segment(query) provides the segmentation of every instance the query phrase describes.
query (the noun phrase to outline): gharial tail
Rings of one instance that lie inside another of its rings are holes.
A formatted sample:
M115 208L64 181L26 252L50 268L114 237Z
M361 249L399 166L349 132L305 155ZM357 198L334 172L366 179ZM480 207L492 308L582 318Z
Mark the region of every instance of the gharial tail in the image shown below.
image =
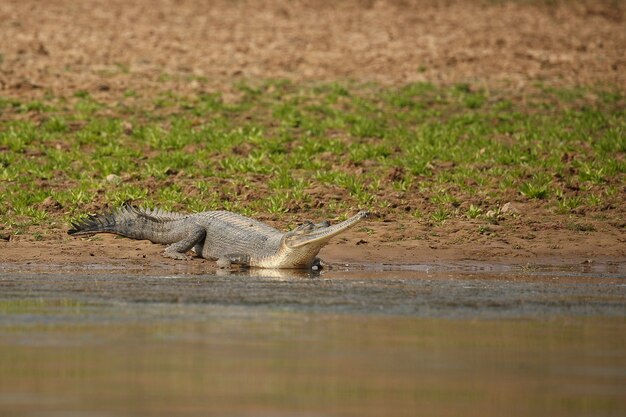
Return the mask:
M106 214L91 215L78 221L70 223L72 228L68 230L68 234L74 236L88 236L100 233L111 233L137 239L150 239L156 230L162 228L165 223L184 217L182 214L172 213L156 209L153 210L136 208L127 204L110 213Z

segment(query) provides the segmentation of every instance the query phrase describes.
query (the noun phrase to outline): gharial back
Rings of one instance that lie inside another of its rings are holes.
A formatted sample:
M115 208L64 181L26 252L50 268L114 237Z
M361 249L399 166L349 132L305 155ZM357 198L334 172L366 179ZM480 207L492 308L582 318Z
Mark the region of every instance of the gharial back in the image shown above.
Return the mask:
M193 215L194 220L206 227L207 233L202 256L206 258L219 258L225 255L236 254L243 254L258 257L266 256L274 253L279 247L284 233L259 221L235 213L224 211L208 211Z

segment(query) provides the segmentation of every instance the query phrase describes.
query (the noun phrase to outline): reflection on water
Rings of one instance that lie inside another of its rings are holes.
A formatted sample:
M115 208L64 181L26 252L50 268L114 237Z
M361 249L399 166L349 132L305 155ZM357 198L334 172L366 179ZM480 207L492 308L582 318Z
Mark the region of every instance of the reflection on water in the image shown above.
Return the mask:
M66 415L121 416L133 415L306 416L409 416L418 415L521 416L622 415L626 410L626 320L614 308L623 304L624 286L614 282L596 292L597 284L566 281L546 292L537 291L547 283L465 279L438 279L422 275L379 278L327 274L313 277L203 277L49 277L23 276L2 278L0 308L0 416L62 416ZM524 301L533 293L541 302L527 319L523 309L513 309L516 290ZM438 314L447 309L456 311L459 305L440 303L444 292L450 292L470 303L461 309L462 314ZM606 317L594 317L586 310L569 307L590 303ZM546 309L552 303L561 309Z

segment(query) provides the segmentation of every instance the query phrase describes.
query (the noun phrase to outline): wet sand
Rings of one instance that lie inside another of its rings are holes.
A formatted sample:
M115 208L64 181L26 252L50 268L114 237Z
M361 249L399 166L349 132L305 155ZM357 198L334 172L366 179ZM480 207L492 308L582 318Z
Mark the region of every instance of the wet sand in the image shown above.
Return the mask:
M499 265L461 264L435 265L353 265L345 268L339 265L320 273L280 270L218 270L207 274L189 273L158 274L107 268L104 264L85 265L85 271L65 270L58 266L47 272L41 271L41 266L31 265L32 271L12 272L0 268L2 297L8 301L29 298L45 300L67 299L83 303L124 303L124 305L170 303L182 306L217 305L276 311L298 311L316 313L347 313L367 316L374 314L471 319L478 318L520 318L554 316L626 316L626 273L622 264L597 264L592 267L536 267L532 269Z
M52 415L123 416L132 415L319 416L438 415L523 416L622 415L626 409L623 390L626 385L626 278L623 264L604 264L527 268L473 264L437 265L361 265L335 269L318 274L263 271L151 274L94 264L70 271L57 268L43 272L37 264L17 271L4 263L0 271L0 414L13 416Z

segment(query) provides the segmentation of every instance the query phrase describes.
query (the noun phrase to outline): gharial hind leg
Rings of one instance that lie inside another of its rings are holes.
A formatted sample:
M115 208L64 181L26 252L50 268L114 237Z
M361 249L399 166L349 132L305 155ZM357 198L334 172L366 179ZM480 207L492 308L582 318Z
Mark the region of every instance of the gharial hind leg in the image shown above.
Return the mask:
M202 242L198 243L193 247L193 251L196 257L200 257L201 258L203 257L202 252L203 254L204 242L203 240Z
M204 241L206 235L206 231L202 226L198 226L191 230L187 237L177 242L172 244L165 249L163 255L170 258L182 260L188 259L186 253L193 247L200 244Z

